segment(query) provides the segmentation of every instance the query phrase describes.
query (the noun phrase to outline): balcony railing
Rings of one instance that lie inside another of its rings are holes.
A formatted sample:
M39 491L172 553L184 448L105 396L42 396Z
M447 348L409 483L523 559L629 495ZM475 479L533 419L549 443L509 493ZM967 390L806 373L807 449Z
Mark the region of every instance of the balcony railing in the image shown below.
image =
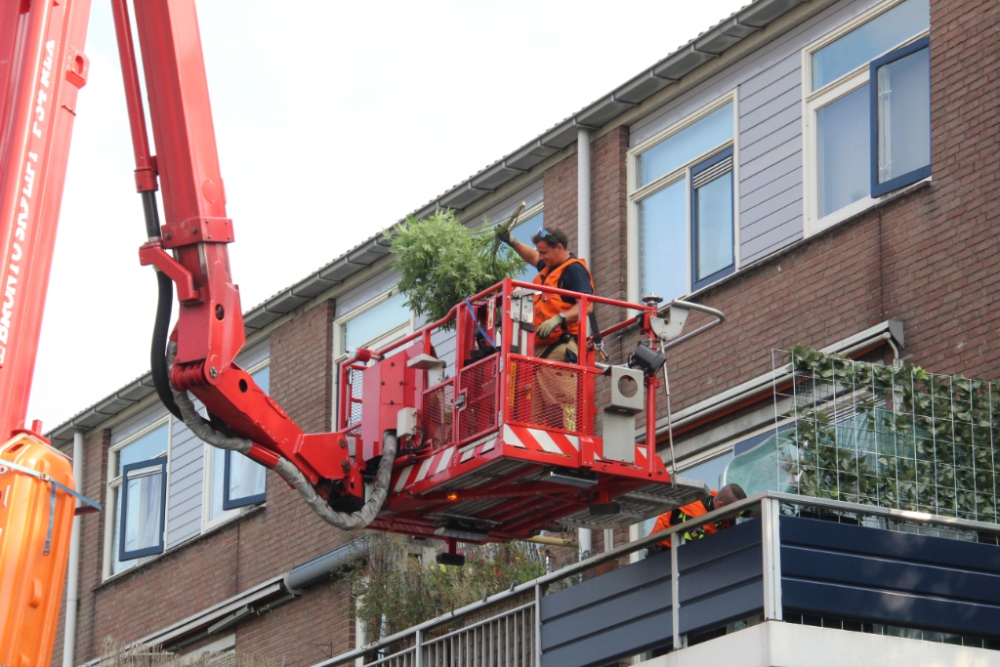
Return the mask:
M1000 525L774 492L764 493L570 566L315 666L334 667L360 659L363 665L394 667L477 667L481 665L512 667L596 667L656 648L685 649L688 639L749 617L781 621L785 613L806 614L993 638L1000 636ZM660 542L669 536L677 547L598 576L583 576ZM733 527L685 544L682 531L751 512ZM920 533L928 530L962 539L949 539Z

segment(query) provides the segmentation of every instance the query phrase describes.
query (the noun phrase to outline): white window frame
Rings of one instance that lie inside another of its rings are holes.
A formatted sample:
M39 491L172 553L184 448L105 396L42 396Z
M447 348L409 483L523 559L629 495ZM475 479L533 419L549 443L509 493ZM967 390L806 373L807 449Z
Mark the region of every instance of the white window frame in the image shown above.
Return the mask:
M344 336L344 326L351 320L383 303L398 293L398 289L394 286L340 317L335 319L333 336L334 354L335 364L347 358L348 354L340 351L343 346ZM411 333L414 327L414 317L411 310L408 321L393 328L373 340L366 343L374 348L385 346Z
M639 205L641 201L682 179L687 180L689 184L686 190L685 261L688 290L684 295L658 295L666 299L680 298L692 294L691 239L691 205L690 170L712 155L729 147L733 148L733 239L734 273L739 271L741 265L740 261L739 148L739 110L738 89L735 88L628 150L626 163L628 196L627 219L627 299L633 303L641 300L640 287L641 268L640 264ZM641 187L637 187L639 174L639 156L647 150L685 129L729 103L733 110L733 140L715 147L672 172L663 175Z
M870 79L869 66L871 61L929 35L929 29L919 33L875 56L867 62L812 93L812 57L814 53L900 4L906 0L885 0L803 48L801 65L803 98L802 103L803 134L804 216L804 236L809 237L862 212L893 193L874 198L869 195L821 218L818 213L818 158L816 114L820 109L865 85Z
M206 532L235 518L248 511L260 506L260 504L227 510L223 510L219 517L211 519L211 509L213 486L214 447L204 442L203 457L202 528L202 533ZM269 367L271 362L269 357L245 370L251 376L263 369ZM221 487L218 492L222 493Z
M167 460L165 485L167 490L166 501L163 511L163 537L164 553L168 542L168 508L171 471L172 422L169 413L135 433L110 447L108 458L105 491L105 503L110 519L105 521L102 580L123 573L134 567L160 555L158 554L127 561L123 563L123 569L117 573L112 573L112 562L116 555L113 551L113 541L115 533L121 530L116 520L115 493L123 481L123 476L117 474L116 458L119 451L124 448L165 425L167 426L167 443L166 452L156 456L166 456Z

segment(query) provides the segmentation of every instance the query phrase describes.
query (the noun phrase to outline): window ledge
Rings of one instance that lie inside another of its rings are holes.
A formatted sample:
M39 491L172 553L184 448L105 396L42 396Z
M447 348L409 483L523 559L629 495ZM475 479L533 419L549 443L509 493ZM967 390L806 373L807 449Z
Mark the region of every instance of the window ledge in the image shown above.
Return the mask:
M229 519L211 527L199 534L166 550L162 553L151 557L147 560L123 571L110 576L91 589L96 592L156 563L165 558L175 554L188 546L211 536L243 520L256 515L266 509L267 502L258 505Z

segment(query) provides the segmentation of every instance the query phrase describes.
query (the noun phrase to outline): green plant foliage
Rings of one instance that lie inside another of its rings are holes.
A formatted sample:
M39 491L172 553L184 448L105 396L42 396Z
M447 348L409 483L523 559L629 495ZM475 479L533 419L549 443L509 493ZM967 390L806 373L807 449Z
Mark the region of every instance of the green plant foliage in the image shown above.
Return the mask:
M513 251L497 242L498 228L492 227L484 217L484 225L475 231L459 223L452 210L438 210L422 222L411 217L396 227L396 234L390 251L396 256L394 266L401 273L398 290L406 296L408 305L416 315L425 315L432 321L444 318L457 303L522 270L524 263ZM509 229L509 222L500 229Z
M797 492L806 495L997 523L997 481L993 426L1000 418L1000 386L978 378L932 375L909 363L897 368L861 363L801 346L790 350L797 395L814 396L814 403L807 407L796 401L794 429L782 435L793 443L798 456L781 462ZM854 414L834 421L827 406L837 395L850 397Z
M353 591L358 600L357 616L363 624L368 643L395 633L510 588L512 583L522 583L545 574L543 548L520 542L464 546L466 564L462 567L437 565L425 566L412 552L412 539L388 533L371 533L367 569L353 571Z

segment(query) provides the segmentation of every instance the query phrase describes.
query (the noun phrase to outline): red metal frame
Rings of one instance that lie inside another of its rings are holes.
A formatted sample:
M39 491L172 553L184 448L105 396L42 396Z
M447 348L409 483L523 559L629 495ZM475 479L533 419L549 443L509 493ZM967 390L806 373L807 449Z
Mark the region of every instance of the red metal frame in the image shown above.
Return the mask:
M522 353L511 352L514 328L509 306L513 291L520 288L578 297L582 313L593 303L639 312L636 318L624 318L627 324L638 321L649 338L653 338L647 319L656 313L653 307L507 280L469 299L481 325L500 349L483 359L471 359L476 327L468 305L461 302L445 317L377 351L362 350L369 363L347 360L339 369L340 383L338 429L357 435L353 409L361 405L361 424L369 426L355 450L378 455L382 429L395 429L394 414L378 382L365 382L366 391L359 399L347 376L359 372L381 378L378 366L422 354L434 355L432 339L448 326L454 327L455 348L452 377L413 394L411 405L420 416L422 433L410 442L403 438L394 469L391 494L372 528L432 537L436 528L449 519L449 509L481 501L490 505L465 518L482 526L490 526L488 540L505 540L526 536L564 516L653 483L668 483L670 478L658 456L648 456L646 445L636 445L636 465L601 459L602 440L594 435L596 407L593 400L596 378L606 371L596 366L596 352L583 321L579 335L580 362L572 364L535 358L531 346ZM542 368L576 375L578 403L572 429L515 420L515 403L532 400L511 389L516 367ZM542 471L555 468L594 473L598 480L594 488L587 490L528 479ZM493 415L483 421L482 404L473 406L469 397L479 385L463 385L463 379L486 367L503 368L494 382L483 385L492 396L481 394L478 400L489 400ZM646 441L654 442L658 379L646 378ZM450 423L432 422L440 408L441 392L453 387ZM475 418L489 424L473 433L462 427L472 408L477 410ZM491 476L491 464L520 469ZM602 334L606 335L622 328L618 324ZM370 397L366 390L382 393L379 398ZM532 444L525 447L516 445L522 438ZM380 423L372 429L372 419Z

